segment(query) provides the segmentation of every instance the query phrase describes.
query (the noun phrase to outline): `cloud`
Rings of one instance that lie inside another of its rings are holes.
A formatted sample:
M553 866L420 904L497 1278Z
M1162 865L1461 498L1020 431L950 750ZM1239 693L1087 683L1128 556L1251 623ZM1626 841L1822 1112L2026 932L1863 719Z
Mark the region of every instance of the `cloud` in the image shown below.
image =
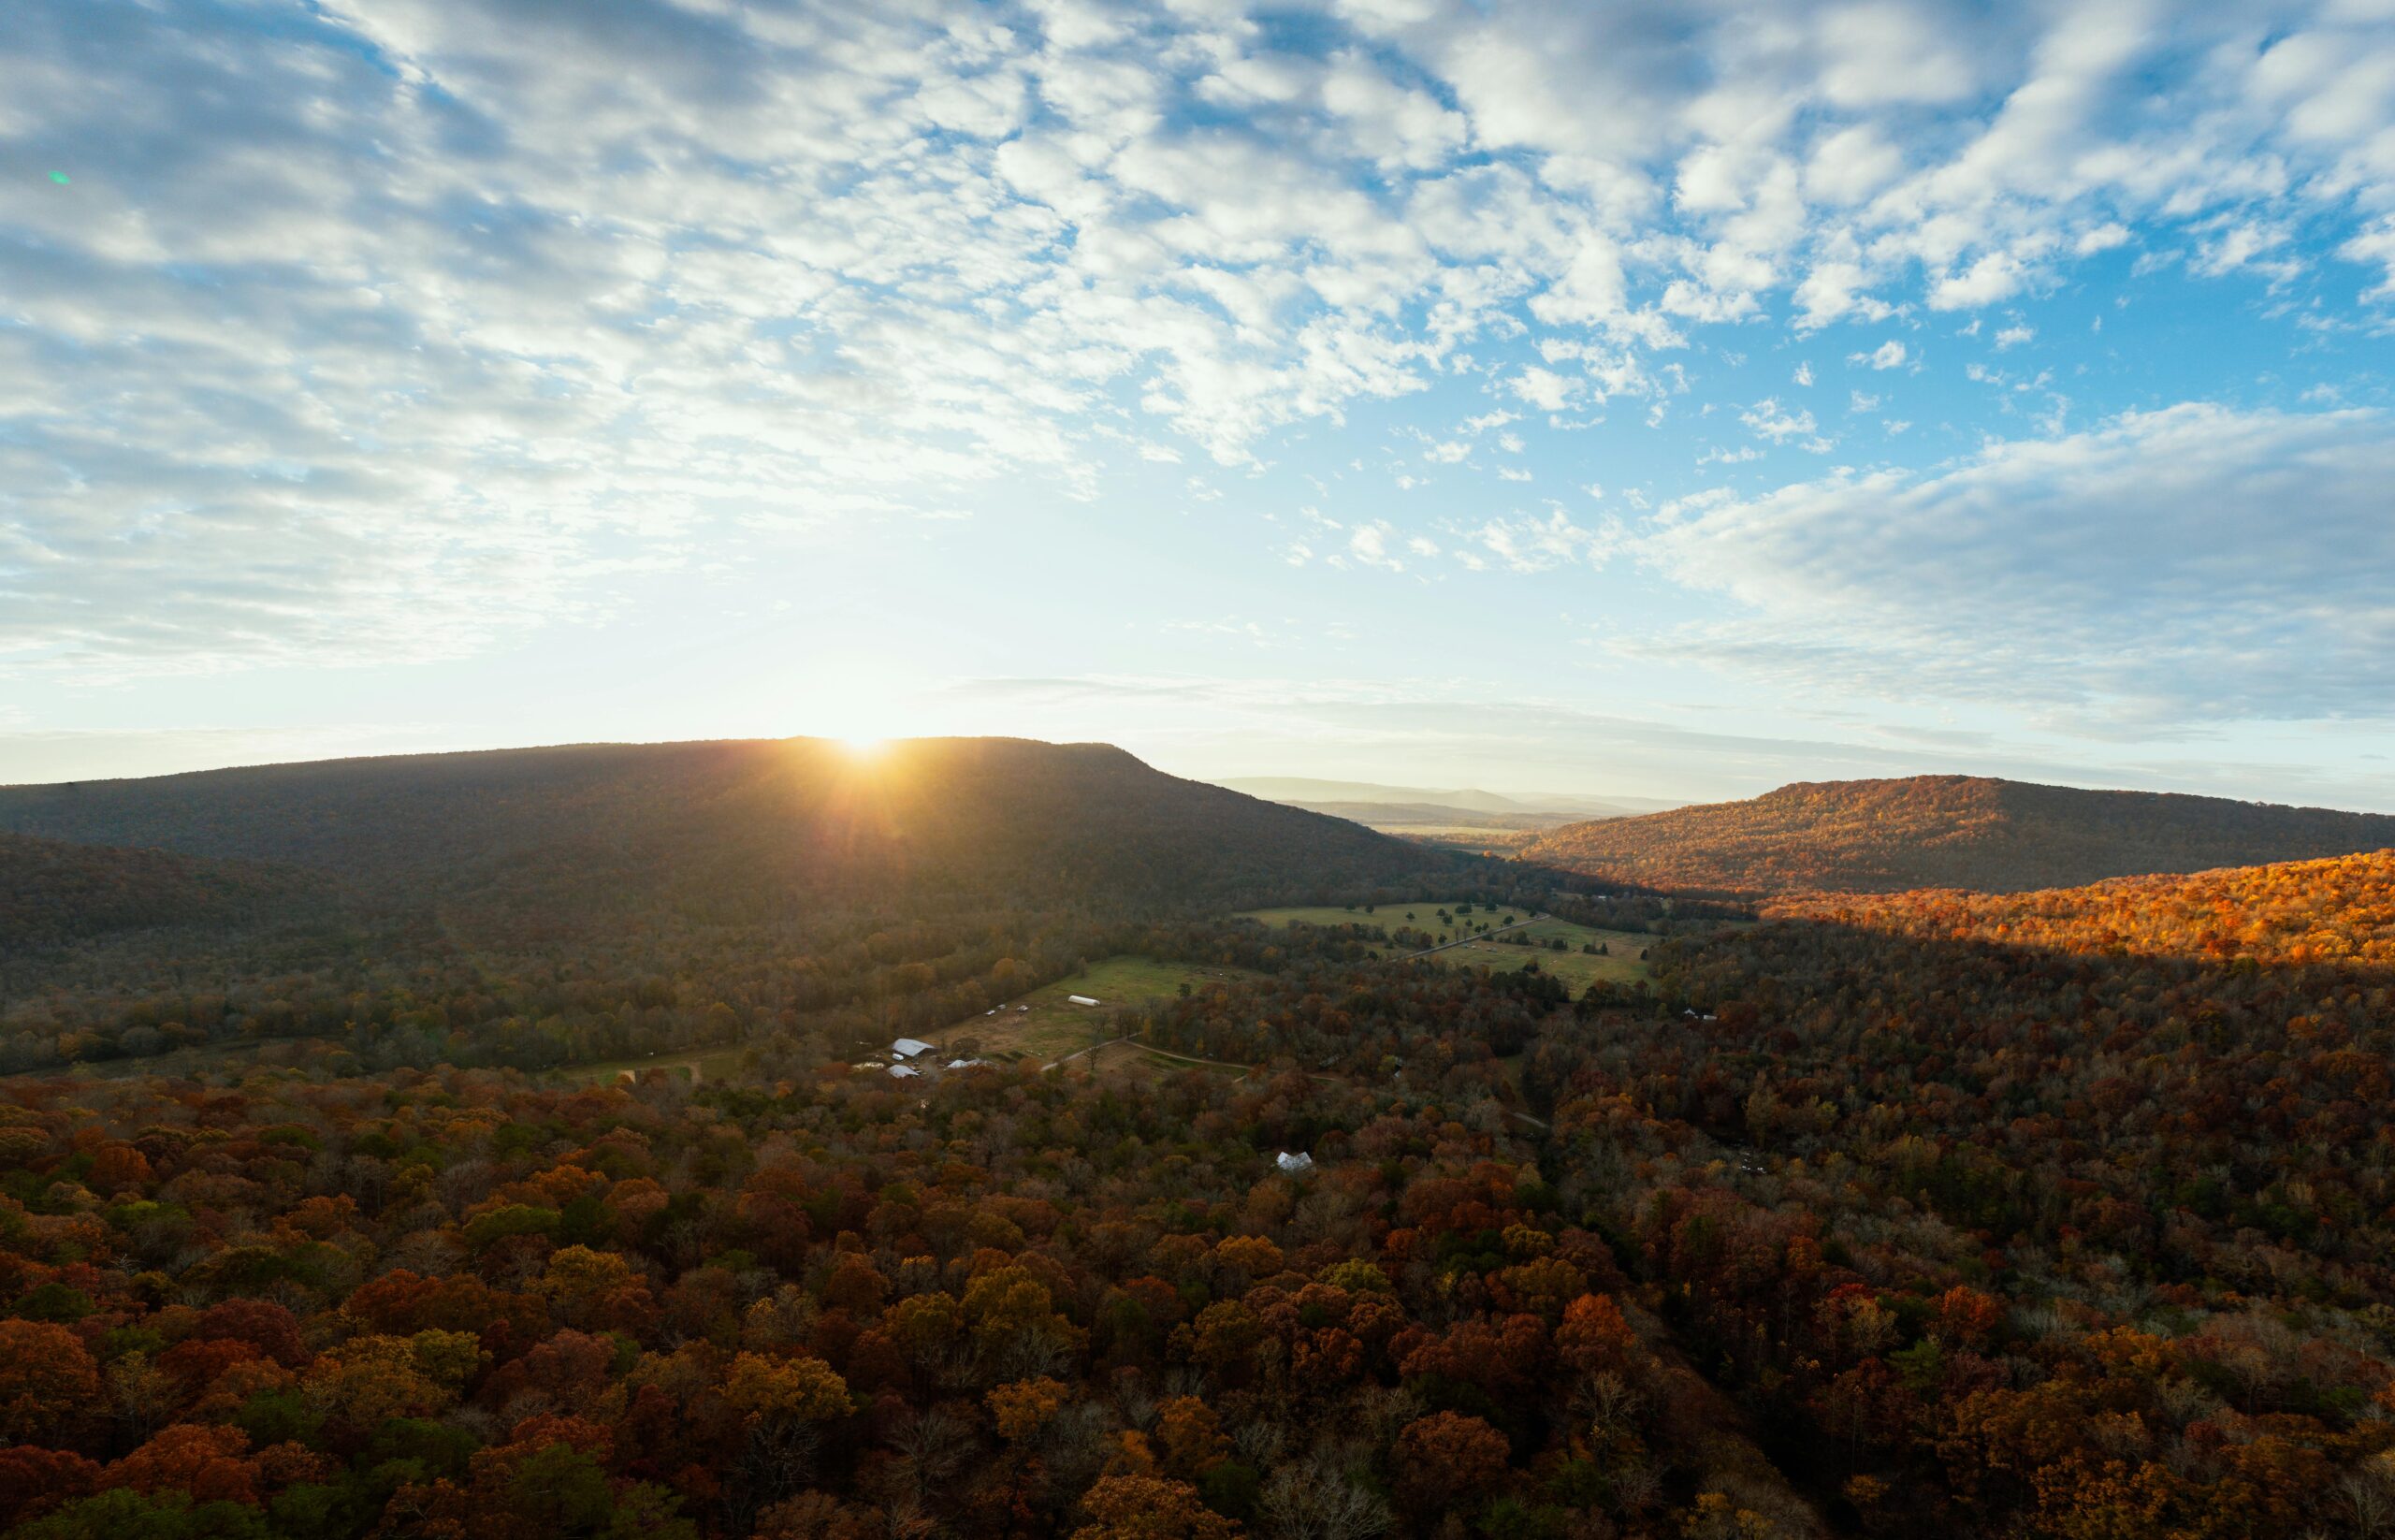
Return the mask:
M1481 564L1490 563L1520 574L1546 572L1566 565L1584 563L1602 566L1609 557L1618 538L1618 531L1609 525L1591 530L1579 526L1559 508L1544 519L1523 515L1491 518L1456 532L1486 553Z
M1517 398L1543 411L1560 412L1569 408L1579 388L1575 381L1541 367L1531 366L1525 369L1509 383L1509 388Z
M1858 352L1849 356L1848 361L1877 370L1884 370L1900 367L1908 361L1908 348L1902 341L1891 340L1881 343L1878 348L1867 353Z
M987 714L960 719L965 730L1026 732L1065 742L1103 735L1177 775L1228 777L1265 771L1355 778L1401 764L1430 783L1531 792L1566 788L1706 800L1747 796L1796 780L1944 773L1992 774L2041 782L2099 787L2131 785L2237 796L2292 795L2338 806L2391 807L2384 784L2341 777L2305 760L2261 761L2208 755L2183 764L2139 754L2067 753L1969 732L1876 725L1824 714L1809 731L1742 732L1715 720L1593 710L1566 699L1491 698L1488 679L1476 675L1390 684L1313 671L1279 677L1103 675L957 679L946 693L959 707Z
M1289 434L1326 432L1465 374L1550 417L1685 389L1668 356L1714 326L1828 327L2036 298L2112 247L2185 254L2189 274L2290 281L2304 243L2362 268L2365 305L2395 302L2395 42L2366 7L1988 7L1937 0L1601 7L1559 0L1419 0L1319 7L1300 25L1243 4L1010 5L335 0L297 7L14 0L0 45L0 165L66 171L0 182L0 669L78 678L469 656L536 628L604 620L646 574L845 536L862 523L953 517L1017 487L1091 500L1125 463L1190 456L1253 470Z
M1350 530L1346 556L1358 565L1395 573L1404 571L1404 563L1393 554L1389 548L1395 537L1394 528L1384 519L1356 526Z
M2092 430L2054 439L2003 442L1938 473L1848 472L1704 508L1640 534L1636 553L1676 581L1733 601L1737 611L1658 645L1810 690L1839 686L1885 699L1975 701L2036 709L2081 733L2147 733L2210 722L2395 718L2395 611L2381 578L2395 566L2395 524L2386 517L2384 488L2395 472L2395 423L2371 411L2282 415L2198 403L2119 416Z
M1810 410L1785 411L1774 397L1757 402L1740 413L1740 420L1758 437L1778 444L1795 439L1806 441L1807 448L1818 443L1816 421Z

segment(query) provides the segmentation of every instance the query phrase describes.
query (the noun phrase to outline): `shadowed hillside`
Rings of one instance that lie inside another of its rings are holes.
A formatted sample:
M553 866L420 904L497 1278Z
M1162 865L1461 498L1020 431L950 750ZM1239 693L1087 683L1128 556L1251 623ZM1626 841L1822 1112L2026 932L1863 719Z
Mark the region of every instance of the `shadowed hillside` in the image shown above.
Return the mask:
M969 738L902 742L870 754L818 739L599 746L327 762L97 783L0 789L0 831L15 831L36 901L20 928L46 923L65 945L0 947L0 1069L152 1054L171 1043L243 1044L285 1038L336 1039L369 1064L497 1063L531 1067L783 1038L848 1047L944 1026L1135 944L1152 923L1245 907L1358 897L1457 873L1459 862L1348 823L1166 776L1111 747ZM307 902L266 905L289 883Z
M2083 790L1967 777L1793 784L1749 801L1687 807L1643 817L1576 824L1556 831L1521 852L1526 860L1658 886L1750 893L1800 891L1885 892L1942 886L2004 892L2082 884L2110 878L2334 856L2395 845L2395 817L2276 806L2180 794Z
M53 946L122 932L170 925L241 926L289 915L303 899L321 895L327 885L320 877L298 869L181 855L160 850L101 847L0 834L0 951Z
M198 855L277 861L326 869L367 890L525 898L615 911L663 890L735 907L798 893L875 896L934 883L949 893L1037 892L1041 898L1167 905L1399 878L1435 859L1350 824L1162 774L1110 745L1052 745L1014 739L925 739L895 743L869 758L827 740L795 739L635 746L607 745L319 762L105 782L0 789L0 829L92 844L156 846Z

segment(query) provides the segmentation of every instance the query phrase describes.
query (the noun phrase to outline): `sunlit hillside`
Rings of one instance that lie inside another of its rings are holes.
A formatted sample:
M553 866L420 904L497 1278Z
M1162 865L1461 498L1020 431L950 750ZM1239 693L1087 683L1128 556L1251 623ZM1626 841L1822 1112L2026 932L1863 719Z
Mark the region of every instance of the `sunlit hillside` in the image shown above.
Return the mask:
M1655 886L1755 893L1798 891L1883 892L1933 887L2011 891L2091 882L2108 878L2338 855L2395 845L2395 817L2163 793L2083 790L1969 777L1940 777L1795 784L1749 801L1700 806L1559 829L1518 852L1527 860Z

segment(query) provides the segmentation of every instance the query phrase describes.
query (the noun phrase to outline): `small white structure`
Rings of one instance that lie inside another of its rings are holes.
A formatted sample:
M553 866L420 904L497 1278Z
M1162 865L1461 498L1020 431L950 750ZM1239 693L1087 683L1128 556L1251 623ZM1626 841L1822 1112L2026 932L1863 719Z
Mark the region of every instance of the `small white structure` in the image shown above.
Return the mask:
M1315 1165L1310 1154L1282 1152L1276 1155L1276 1166L1283 1173L1297 1174L1311 1171Z
M892 1051L898 1058L910 1060L931 1050L932 1044L909 1038L902 1038L893 1041Z
M894 1078L920 1078L921 1070L909 1065L901 1064L889 1067L887 1073Z
M1097 1007L1100 1003L1099 999L1081 995L1072 995L1067 996L1068 1002L1082 1007Z
M986 1062L979 1058L958 1058L949 1062L945 1068L951 1070L966 1068L980 1066Z

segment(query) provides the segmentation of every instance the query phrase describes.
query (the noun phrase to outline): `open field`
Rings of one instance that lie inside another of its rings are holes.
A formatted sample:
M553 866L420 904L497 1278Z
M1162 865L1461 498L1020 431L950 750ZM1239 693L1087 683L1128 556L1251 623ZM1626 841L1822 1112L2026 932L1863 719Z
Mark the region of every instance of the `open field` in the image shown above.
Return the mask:
M1364 923L1392 929L1405 925L1435 935L1462 936L1459 923L1489 925L1492 931L1511 921L1529 923L1500 936L1478 939L1438 952L1439 959L1451 965L1515 968L1532 959L1577 991L1599 980L1624 983L1647 977L1648 971L1639 953L1661 939L1650 935L1597 929L1553 918L1530 919L1524 910L1476 905L1470 915L1456 915L1457 901L1423 901L1378 905L1369 915L1363 908L1305 907L1248 911L1241 916L1277 926L1298 922L1320 925ZM1517 937L1546 944L1559 938L1566 942L1566 952L1517 944ZM1580 949L1589 943L1609 948L1607 955L1590 955ZM1437 916L1443 908L1448 911L1451 921L1443 924Z
M654 1068L688 1072L699 1082L707 1083L735 1078L742 1072L743 1050L737 1046L684 1053L669 1051L656 1054L563 1067L553 1072L578 1083L605 1083L613 1081L626 1070L640 1072Z
M1086 1070L1109 1082L1124 1083L1151 1083L1167 1076L1197 1070L1226 1081L1241 1079L1249 1072L1246 1066L1208 1061L1199 1061L1154 1049L1138 1042L1111 1042L1097 1051L1071 1060L1073 1068Z
M1112 1008L1174 996L1185 981L1194 991L1214 982L1256 976L1247 970L1223 966L1163 962L1126 953L1092 963L1082 974L1063 979L1004 1004L994 1014L971 1017L948 1028L939 1040L941 1047L961 1053L969 1040L977 1056L1006 1060L1032 1057L1044 1064L1103 1039L1112 1021ZM1086 995L1101 1002L1095 1008L1071 1005L1068 995Z
M1517 968L1534 959L1543 970L1563 980L1576 993L1598 980L1626 983L1648 977L1648 965L1640 959L1640 952L1662 939L1651 935L1597 930L1560 922L1544 922L1501 937L1475 941L1437 953L1439 959L1459 966L1484 965L1496 969ZM1543 940L1562 934L1570 950L1559 952L1546 948L1512 944L1513 936L1528 936ZM1590 955L1578 949L1590 942L1610 947L1609 955Z
M1391 930L1408 924L1434 935L1445 930L1451 937L1461 933L1452 924L1442 923L1437 917L1443 908L1453 916L1459 901L1424 901L1377 905L1369 914L1361 905L1351 908L1330 906L1287 908L1245 911L1235 917L1254 919L1271 926L1299 922L1315 925L1376 924ZM1475 903L1472 914L1460 917L1475 924L1501 925L1509 918L1517 921L1527 918L1527 910L1491 908Z

